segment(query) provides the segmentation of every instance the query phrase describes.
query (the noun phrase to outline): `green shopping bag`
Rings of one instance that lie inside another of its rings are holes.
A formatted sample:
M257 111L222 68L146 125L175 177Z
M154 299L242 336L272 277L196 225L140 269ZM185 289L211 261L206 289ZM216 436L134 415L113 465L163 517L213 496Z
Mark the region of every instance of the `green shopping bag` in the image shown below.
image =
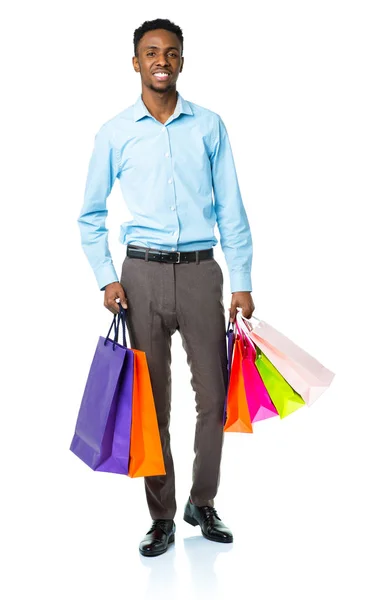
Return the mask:
M281 419L287 416L303 406L305 403L301 396L292 388L261 350L256 346L257 355L255 364L273 403Z

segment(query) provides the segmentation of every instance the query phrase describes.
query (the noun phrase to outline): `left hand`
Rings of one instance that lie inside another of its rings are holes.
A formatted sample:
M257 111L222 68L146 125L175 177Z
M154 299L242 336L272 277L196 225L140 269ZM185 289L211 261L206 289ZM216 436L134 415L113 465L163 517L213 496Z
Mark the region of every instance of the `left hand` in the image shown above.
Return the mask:
M232 293L232 298L230 310L230 322L234 322L237 312L237 308L242 308L242 314L245 318L250 319L255 309L255 306L252 297L251 292L247 291L240 291Z

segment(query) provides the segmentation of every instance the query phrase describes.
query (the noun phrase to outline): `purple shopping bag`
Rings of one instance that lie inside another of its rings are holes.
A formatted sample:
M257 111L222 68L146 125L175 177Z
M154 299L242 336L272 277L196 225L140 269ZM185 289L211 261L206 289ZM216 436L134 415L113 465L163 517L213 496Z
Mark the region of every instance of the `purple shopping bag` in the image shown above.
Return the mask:
M77 419L74 435L69 449L91 468L96 471L102 471L128 475L132 410L134 355L131 349L127 349L125 335L125 310L120 306L119 314L115 315L111 326L106 338L100 336L89 373ZM118 343L118 336L120 321L123 329L123 345ZM114 340L109 339L113 326L115 330Z
M225 424L227 419L227 407L229 386L231 371L233 355L234 344L235 336L233 326L233 324L229 321L227 329L227 370L228 374L227 387L226 399L225 400L223 416L223 424Z

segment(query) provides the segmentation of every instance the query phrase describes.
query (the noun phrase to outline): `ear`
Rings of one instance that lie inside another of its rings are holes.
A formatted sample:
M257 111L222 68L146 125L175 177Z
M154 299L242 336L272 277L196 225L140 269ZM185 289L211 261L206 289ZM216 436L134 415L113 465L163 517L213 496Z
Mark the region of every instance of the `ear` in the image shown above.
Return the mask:
M136 72L140 72L140 68L138 59L135 55L133 58L132 56L132 61L134 69Z
M181 60L181 64L180 71L178 72L182 72L184 63L184 57L182 57Z

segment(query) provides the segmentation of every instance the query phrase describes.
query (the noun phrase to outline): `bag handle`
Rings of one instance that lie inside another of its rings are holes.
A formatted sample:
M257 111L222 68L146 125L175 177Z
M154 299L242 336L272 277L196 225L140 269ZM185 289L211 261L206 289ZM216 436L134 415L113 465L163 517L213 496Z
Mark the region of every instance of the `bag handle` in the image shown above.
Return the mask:
M119 330L119 322L121 322L122 328L122 334L123 346L127 348L126 337L126 309L124 309L119 303L118 323L118 329L117 334ZM118 341L118 338L116 338L116 341Z
M228 337L230 333L234 333L234 323L233 323L229 320L226 333L227 337ZM235 325L236 327L236 324Z
M243 340L244 336L236 320L232 323L229 319L227 327L226 335L228 338L230 333L233 333L236 340L238 334L243 342L244 347L245 345Z
M252 324L249 319L245 320L240 311L237 312L236 319L236 325L243 343L244 348L246 349L250 346L255 356L257 356L257 350L256 346L248 333L253 330Z
M248 338L249 336L249 332L253 330L252 324L251 324L249 320L246 323L241 313L241 311L238 311L236 317L236 323L239 330L240 331Z
M113 351L114 349L115 351L116 343L118 343L119 331L120 322L122 326L123 347L127 348L125 329L126 310L119 303L119 312L114 315L110 328L104 342L105 346L114 327Z
M275 353L280 357L284 359L286 358L285 354L283 353L277 348L271 344L266 340L260 337L254 330L250 319L246 319L239 311L237 315L237 319L239 322L239 328L241 328L243 334L246 338L254 347L256 351L257 356L261 355L260 354L260 350L254 340L250 338L249 333L251 331L253 331L253 335L261 341L267 348ZM262 321L256 317L251 316L260 322Z

